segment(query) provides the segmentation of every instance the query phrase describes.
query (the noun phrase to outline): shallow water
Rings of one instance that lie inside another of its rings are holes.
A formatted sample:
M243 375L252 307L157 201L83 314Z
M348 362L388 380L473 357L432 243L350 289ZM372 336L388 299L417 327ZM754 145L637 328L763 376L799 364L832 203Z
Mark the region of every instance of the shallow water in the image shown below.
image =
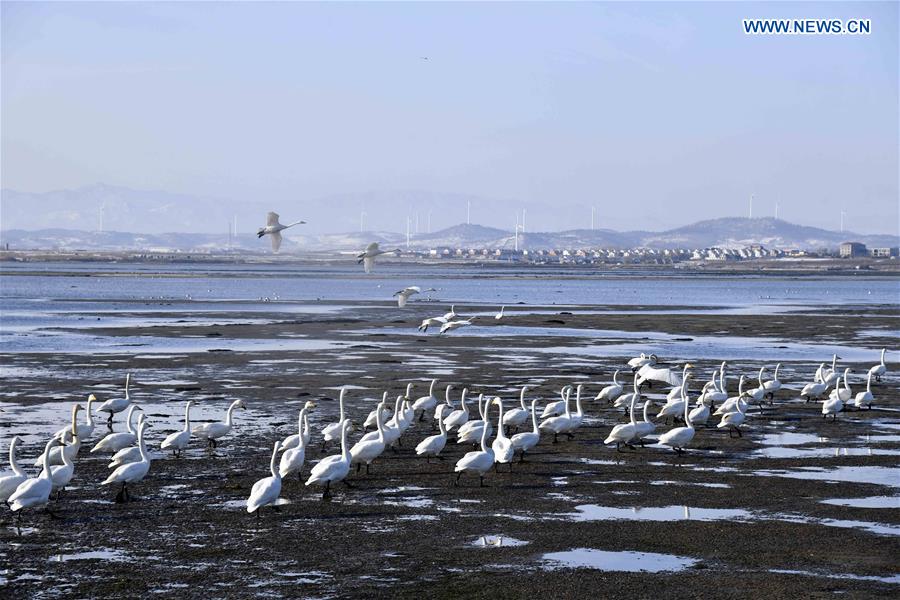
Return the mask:
M587 568L617 572L646 572L653 573L677 571L690 567L700 561L696 559L672 555L646 552L616 551L607 551L585 548L579 548L567 551L550 553L543 555L544 567L548 569L561 568Z

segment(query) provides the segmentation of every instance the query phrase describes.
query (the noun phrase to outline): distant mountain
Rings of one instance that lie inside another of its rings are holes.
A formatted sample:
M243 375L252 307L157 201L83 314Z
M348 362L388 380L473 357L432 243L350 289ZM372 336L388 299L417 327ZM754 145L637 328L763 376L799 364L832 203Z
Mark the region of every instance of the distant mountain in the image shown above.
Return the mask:
M554 231L575 220L579 207L552 210L508 200L488 199L465 195L408 191L337 195L319 199L276 203L255 199L206 198L163 191L139 190L102 184L42 193L27 193L6 189L0 191L0 237L14 247L108 249L139 248L175 248L183 250L227 249L232 225L236 218L238 235L230 245L252 251L267 251L268 244L252 235L264 222L266 212L277 208L285 222L301 218L309 222L286 231L282 252L305 250L358 250L373 240L395 247L406 247L408 228L410 248L452 247L513 248L516 240L511 231L518 211L526 207L530 225L518 235L519 248L617 248L640 247L665 248L744 247L755 243L778 248L831 249L850 239L872 246L897 246L897 236L843 233L808 227L770 218L723 218L708 220L661 232L576 229ZM469 208L477 224L445 225L465 219Z
M775 219L724 218L704 221L663 232L592 230L575 230L559 232L519 233L519 249L584 248L702 248L715 247L740 248L755 244L782 249L835 249L842 241L859 241L871 247L898 246L897 236L842 233L798 225ZM9 243L12 249L157 250L175 250L200 252L221 251L230 248L244 252L269 253L269 242L252 234L238 235L230 240L227 234L180 233L150 234L118 232L92 232L58 229L35 231L13 230L0 231L0 244ZM406 235L390 232L360 232L316 235L291 233L303 229L291 229L285 234L281 252L316 251L348 252L360 250L373 241L378 241L384 249L406 248ZM515 240L511 231L475 225L460 224L429 234L410 235L410 248L420 250L436 248L514 248Z

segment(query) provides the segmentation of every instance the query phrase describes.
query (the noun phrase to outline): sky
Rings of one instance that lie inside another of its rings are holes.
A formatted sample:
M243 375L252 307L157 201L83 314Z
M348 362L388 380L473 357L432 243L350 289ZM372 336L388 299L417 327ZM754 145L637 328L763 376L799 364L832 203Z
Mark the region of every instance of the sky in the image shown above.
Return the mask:
M345 194L419 190L527 203L530 222L540 221L540 209L571 217L572 227L585 226L585 207L595 206L600 224L617 229L663 229L718 216L746 216L754 194L754 216L778 216L793 221L837 230L842 209L848 229L869 233L897 233L900 228L898 86L898 2L881 3L57 3L1 3L0 177L4 188L34 192L78 187L98 182L135 188L277 203ZM870 36L749 36L742 33L741 18L872 18Z

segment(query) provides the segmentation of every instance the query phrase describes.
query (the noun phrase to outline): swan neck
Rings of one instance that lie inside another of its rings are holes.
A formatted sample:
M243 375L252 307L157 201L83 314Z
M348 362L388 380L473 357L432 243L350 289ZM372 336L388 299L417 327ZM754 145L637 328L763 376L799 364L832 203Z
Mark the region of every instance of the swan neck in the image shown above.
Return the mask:
M533 433L540 435L539 434L539 426L538 419L536 411L536 407L537 399L532 402L531 409L531 413L533 428Z
M270 463L270 472L274 478L280 478L280 472L276 468L276 459L279 448L279 442L276 442L271 456Z
M189 432L190 428L190 403L186 404L185 413L185 423L184 430Z
M147 454L144 439L144 432L146 428L146 425L143 426L138 429L138 446L141 457L142 462L149 462L149 458Z
M345 423L342 427L341 441L342 455L342 460L347 463L349 463L351 459L348 447L347 440L347 432L349 428Z
M43 469L39 476L49 479L51 478L50 459L50 455L52 447L54 441L52 440L47 443L43 456L42 463L42 467Z
M383 406L379 405L376 410L376 423L379 441L383 444L385 440L383 421Z
M18 438L14 438L10 443L9 456L9 461L11 468L16 475L21 477L27 474L18 466L15 455L15 449L18 442Z
M488 451L487 443L488 429L488 419L490 403L489 403L485 410L485 414L484 425L482 428L481 443L481 449L483 453Z
M637 391L632 397L630 404L630 408L629 412L630 418L630 422L633 426L636 422L635 417L635 405L638 398L639 393Z
M343 422L345 418L344 401L345 392L345 388L342 388L340 393L339 400L339 409L340 421Z

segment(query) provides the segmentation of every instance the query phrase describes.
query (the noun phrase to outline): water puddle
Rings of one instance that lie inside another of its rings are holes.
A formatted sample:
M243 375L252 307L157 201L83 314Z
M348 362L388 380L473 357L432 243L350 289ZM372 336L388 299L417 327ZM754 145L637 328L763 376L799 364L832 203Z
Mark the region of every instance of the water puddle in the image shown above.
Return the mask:
M58 554L48 559L52 562L64 562L80 560L129 561L129 556L125 553L121 551L110 549L101 549L99 550L65 554Z
M745 520L753 518L753 514L746 510L740 509L718 509L700 508L674 505L662 507L632 507L628 508L591 505L580 505L575 507L578 512L570 515L571 520L578 521L624 520L641 521L671 521L686 520L707 521L730 520Z
M527 545L529 541L520 540L512 537L500 535L482 535L477 538L468 545L480 548L514 547Z
M781 569L772 569L768 572L780 574L797 575L813 577L821 577L835 579L862 581L868 581L893 584L900 584L900 574L889 576L870 576L850 574L824 573L797 570Z
M799 479L838 482L870 484L881 485L893 487L900 487L900 468L894 467L866 466L843 466L834 468L814 467L800 467L794 470L766 470L754 471L753 475L783 477Z
M624 551L607 551L585 548L580 548L567 551L545 554L542 558L547 569L570 568L588 568L606 571L623 572L644 572L653 573L679 571L694 565L700 561L692 558L656 553Z
M900 508L900 496L870 496L872 497L852 498L839 498L823 500L819 503L841 506L860 508L885 508L896 509Z

